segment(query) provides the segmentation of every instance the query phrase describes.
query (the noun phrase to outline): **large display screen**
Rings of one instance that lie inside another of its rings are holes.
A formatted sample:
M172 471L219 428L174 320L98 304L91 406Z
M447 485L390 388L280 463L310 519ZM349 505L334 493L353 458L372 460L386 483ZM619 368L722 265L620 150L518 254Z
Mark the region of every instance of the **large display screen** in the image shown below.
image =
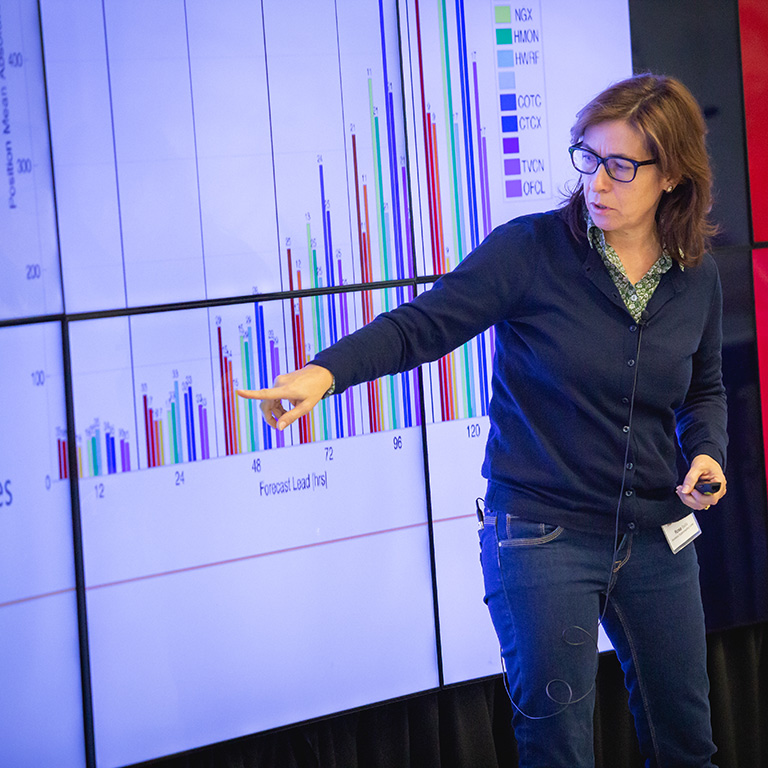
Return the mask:
M42 63L38 12L36 3L29 0L1 0L0 5L0 148L2 152L2 180L0 184L0 260L3 269L0 284L0 320L58 313L62 308L62 299L51 167L48 125Z
M21 768L53 764L71 768L85 765L85 756L73 545L73 533L69 484L59 480L62 465L57 439L66 425L63 382L61 333L57 322L0 328L0 359L7 361L0 384L2 402L0 454L0 648L0 765Z
M352 331L367 300L377 309L385 295L345 294L331 296L73 322L71 334L96 747L99 765L120 765L431 688L439 685L417 378L414 373L356 388L330 400L282 434L265 427L254 403L234 396L236 387L264 382L294 364L293 353L299 338L326 337L333 322Z
M21 702L0 725L0 764L120 766L500 672L499 650L483 600L474 503L486 489L480 471L488 424L494 337L492 329L440 361L333 396L282 434L265 427L256 404L236 398L235 389L268 386L277 375L309 363L316 352L430 287L435 276L456 266L494 227L517 215L556 207L575 175L568 159L569 129L579 107L610 82L631 74L627 3L595 0L576 8L564 0L457 2L400 0L0 0L0 76L8 199L0 212L0 257L10 266L0 292L2 359L15 361L6 376L0 507L2 543L0 696ZM601 49L590 57L573 34L586 17ZM78 641L87 649L83 697ZM85 595L79 639L76 589ZM69 484L77 483L74 531Z
M408 54L405 64L409 75L406 105L413 137L412 187L420 202L418 223L425 243L418 268L422 274L441 274L459 263L493 228L518 215L557 207L576 180L567 152L571 126L579 109L608 82L632 75L628 10L625 3L596 3L589 13L590 25L601 38L603 57L580 57L578 79L571 78L566 52L572 49L573 32L583 21L586 9L581 5L539 0L524 5L500 2L473 4L414 1L401 16L401 31ZM485 484L479 473L489 428L488 409L494 340L493 329L429 368L427 438L443 669L446 682L456 682L499 672L501 654L483 601L483 585L478 563L475 500L484 496ZM601 631L599 645L604 649L610 646Z

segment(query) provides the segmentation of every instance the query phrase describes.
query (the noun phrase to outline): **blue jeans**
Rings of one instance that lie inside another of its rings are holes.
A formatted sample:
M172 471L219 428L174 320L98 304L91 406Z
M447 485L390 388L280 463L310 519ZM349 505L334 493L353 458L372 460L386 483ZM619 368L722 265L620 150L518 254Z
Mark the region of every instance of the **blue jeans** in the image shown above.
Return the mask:
M506 670L521 768L591 768L594 764L593 735L598 621L605 605L606 588L611 584L603 625L616 650L623 669L640 746L648 768L714 768L711 757L715 751L711 733L704 620L698 577L698 562L693 544L673 555L660 528L621 535L614 559L614 535L573 531L486 511L480 538L487 604L499 639Z

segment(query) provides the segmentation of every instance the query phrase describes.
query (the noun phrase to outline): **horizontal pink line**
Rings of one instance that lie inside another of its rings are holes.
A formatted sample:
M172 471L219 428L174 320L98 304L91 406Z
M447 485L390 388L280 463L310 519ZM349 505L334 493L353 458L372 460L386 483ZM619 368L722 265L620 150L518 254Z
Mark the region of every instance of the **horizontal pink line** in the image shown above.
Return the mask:
M188 572L266 557L365 538L427 526L426 521L413 524L354 535L326 541L312 543L235 558L144 575L86 587L87 591L110 587ZM32 596L10 601L0 604L1 608L70 592L74 592L74 587ZM438 519L433 521L435 524L463 519L475 516L470 514Z
M0 603L0 608L2 608L18 604L32 601L40 599L59 595L75 591L75 587L70 587L46 593L40 594Z

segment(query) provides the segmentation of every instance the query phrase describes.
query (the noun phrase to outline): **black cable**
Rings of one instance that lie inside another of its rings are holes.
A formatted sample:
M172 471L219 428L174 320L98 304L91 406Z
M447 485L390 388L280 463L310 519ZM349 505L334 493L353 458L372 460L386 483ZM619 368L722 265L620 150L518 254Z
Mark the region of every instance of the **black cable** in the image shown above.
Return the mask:
M632 427L638 378L641 342L644 328L648 321L648 313L644 310L637 322L638 338L635 357L634 370L629 412L621 482L616 509L612 558L606 588L604 605L597 624L601 625L605 616L614 582L614 571L619 549L619 535L620 513L625 491L632 434ZM503 656L501 656L504 686L511 704L518 713L527 719L534 720L543 720L559 715L569 706L585 699L595 689L596 680L581 697L575 699L572 687L563 679L553 679L546 684L545 691L547 698L554 703L562 706L556 711L547 715L533 716L523 711L514 700L510 691L507 671ZM596 652L599 656L598 638L586 629L577 625L573 625L563 631L561 638L568 645L576 646L585 643L571 642L565 636L571 629L582 633L592 640ZM568 701L558 701L551 693L550 688L556 684L563 684L569 693ZM501 574L501 560L498 545L497 548L497 565ZM481 515L478 503L478 518Z

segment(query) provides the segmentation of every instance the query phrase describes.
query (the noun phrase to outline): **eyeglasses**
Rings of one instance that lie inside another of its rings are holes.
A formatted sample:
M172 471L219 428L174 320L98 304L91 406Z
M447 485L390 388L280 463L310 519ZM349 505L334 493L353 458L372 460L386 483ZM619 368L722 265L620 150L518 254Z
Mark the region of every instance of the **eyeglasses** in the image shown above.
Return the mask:
M575 145L568 148L574 168L582 174L593 175L602 163L609 177L619 182L628 183L634 180L638 168L642 166L656 164L657 160L636 161L628 158L613 155L603 158L596 153L579 145Z

